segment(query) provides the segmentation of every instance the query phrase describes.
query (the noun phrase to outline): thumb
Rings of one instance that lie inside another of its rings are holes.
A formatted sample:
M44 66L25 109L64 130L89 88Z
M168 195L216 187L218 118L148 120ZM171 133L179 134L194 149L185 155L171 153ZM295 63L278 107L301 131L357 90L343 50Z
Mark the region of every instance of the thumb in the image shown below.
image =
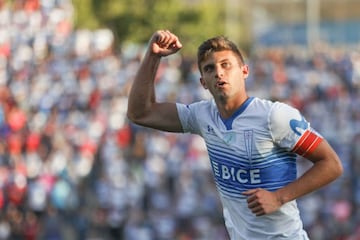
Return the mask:
M180 41L179 40L175 40L177 41L171 45L170 44L170 49L174 52L175 52L179 51L182 47L182 45Z
M182 45L180 41L178 39L175 44L175 45L178 49L182 48Z

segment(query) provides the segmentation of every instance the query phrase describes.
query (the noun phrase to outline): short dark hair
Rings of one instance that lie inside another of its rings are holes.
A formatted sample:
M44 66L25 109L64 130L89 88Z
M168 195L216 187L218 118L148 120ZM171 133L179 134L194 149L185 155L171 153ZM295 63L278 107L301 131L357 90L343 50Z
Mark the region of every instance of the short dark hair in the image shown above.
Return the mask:
M211 53L220 51L229 50L235 53L239 58L241 64L245 64L244 59L242 54L235 43L231 41L226 37L221 35L222 36L217 36L209 39L203 42L198 48L197 57L197 61L198 67L201 73L200 65Z

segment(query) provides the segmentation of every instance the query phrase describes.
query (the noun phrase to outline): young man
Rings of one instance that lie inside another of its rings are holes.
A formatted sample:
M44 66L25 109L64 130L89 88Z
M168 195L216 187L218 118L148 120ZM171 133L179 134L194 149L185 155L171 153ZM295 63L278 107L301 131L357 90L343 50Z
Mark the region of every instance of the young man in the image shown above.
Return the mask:
M154 33L150 40L148 49L139 68L130 93L127 113L130 120L137 124L165 131L176 132L187 132L198 134L204 138L207 148L216 184L223 203L225 224L232 240L278 239L301 240L308 239L299 215L296 199L322 187L339 177L343 170L341 163L336 153L323 137L317 133L297 110L283 103L270 101L248 96L245 87L245 81L249 74L249 69L236 45L222 36L207 40L198 49L198 65L201 75L199 83L213 95L213 100L196 102L186 106L180 103L156 102L154 87L154 80L161 58L175 53L183 47L177 36L167 30L159 30ZM296 160L298 154L313 162L313 166L304 174L297 179Z

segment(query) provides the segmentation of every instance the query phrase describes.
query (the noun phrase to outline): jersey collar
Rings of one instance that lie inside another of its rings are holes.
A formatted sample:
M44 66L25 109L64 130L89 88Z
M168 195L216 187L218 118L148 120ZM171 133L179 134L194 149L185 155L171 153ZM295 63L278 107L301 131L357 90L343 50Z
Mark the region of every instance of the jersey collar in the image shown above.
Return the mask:
M253 97L249 97L232 115L232 116L226 119L224 119L219 115L222 121L225 125L227 130L231 130L232 128L232 124L234 119L242 113L252 101L255 98Z

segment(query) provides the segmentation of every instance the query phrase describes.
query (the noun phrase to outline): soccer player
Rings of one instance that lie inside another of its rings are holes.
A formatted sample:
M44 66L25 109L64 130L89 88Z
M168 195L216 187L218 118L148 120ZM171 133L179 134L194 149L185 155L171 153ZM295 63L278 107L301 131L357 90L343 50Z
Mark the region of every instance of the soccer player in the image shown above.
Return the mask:
M343 173L342 165L336 153L324 138L314 130L298 110L286 104L262 99L247 95L245 81L249 74L249 68L244 62L243 56L235 44L223 36L215 37L207 40L199 46L197 54L201 85L211 93L213 99L196 102L186 105L179 103L157 102L154 87L154 80L161 58L175 53L183 47L177 36L168 30L159 30L154 33L150 39L148 48L136 75L129 97L127 117L135 123L144 126L165 131L182 133L188 132L202 136L205 141L216 185L222 201L225 224L232 240L278 239L299 240L309 239L302 223L296 203L296 199L320 188L333 181ZM300 177L297 176L296 161L298 154L313 162L312 167Z

